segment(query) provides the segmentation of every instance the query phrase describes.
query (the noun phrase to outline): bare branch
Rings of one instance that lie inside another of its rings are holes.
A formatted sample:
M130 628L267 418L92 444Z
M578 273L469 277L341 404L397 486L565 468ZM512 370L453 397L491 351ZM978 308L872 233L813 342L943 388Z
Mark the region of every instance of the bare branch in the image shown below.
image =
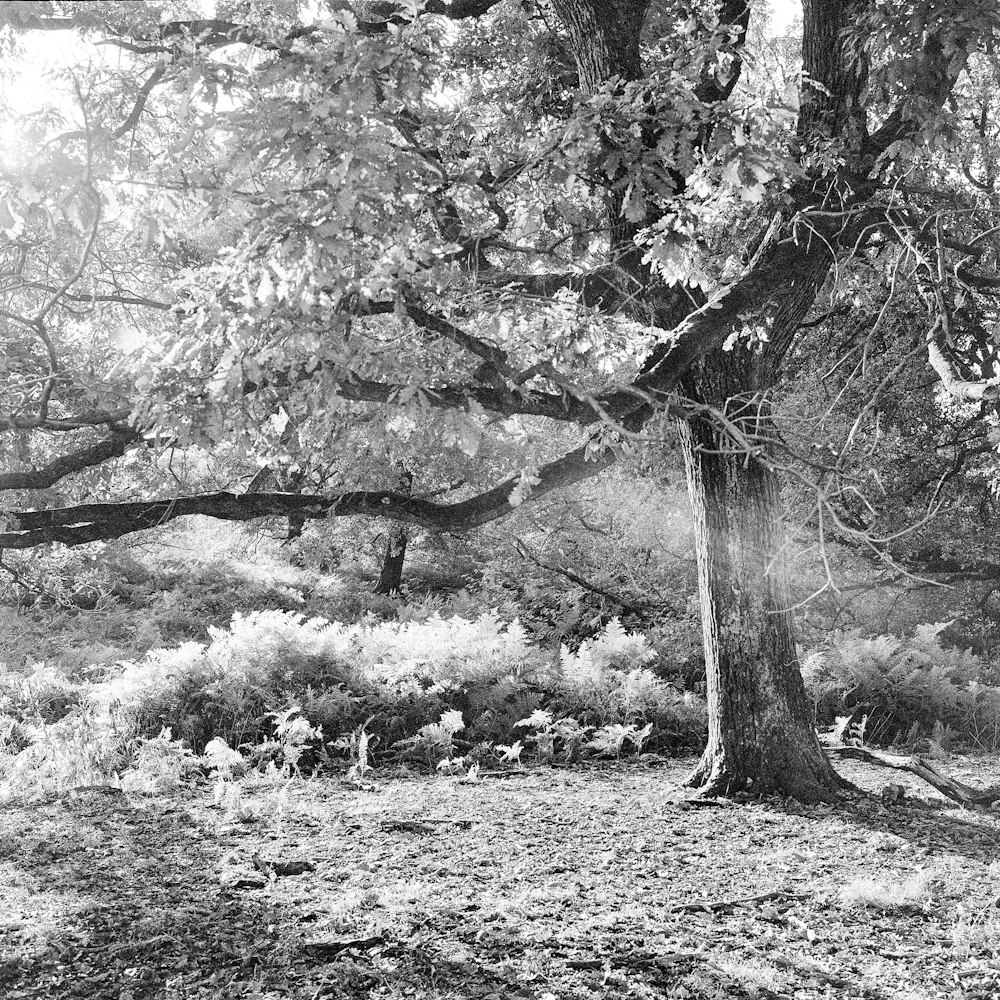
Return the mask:
M109 293L88 293L63 291L60 296L62 300L83 303L105 303L135 306L163 311L171 311L174 307L172 303L143 296ZM54 286L36 281L21 281L0 288L0 295L18 291L36 290L49 293L55 293L59 290Z

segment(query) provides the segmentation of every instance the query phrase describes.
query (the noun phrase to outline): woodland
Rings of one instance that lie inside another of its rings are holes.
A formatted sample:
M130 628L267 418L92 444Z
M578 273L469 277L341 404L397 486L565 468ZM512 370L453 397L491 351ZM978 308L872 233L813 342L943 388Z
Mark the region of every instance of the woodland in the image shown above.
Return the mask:
M0 3L0 995L11 998L426 998L741 997L988 998L1000 995L1000 464L1000 10L995 0L127 0L65 2Z

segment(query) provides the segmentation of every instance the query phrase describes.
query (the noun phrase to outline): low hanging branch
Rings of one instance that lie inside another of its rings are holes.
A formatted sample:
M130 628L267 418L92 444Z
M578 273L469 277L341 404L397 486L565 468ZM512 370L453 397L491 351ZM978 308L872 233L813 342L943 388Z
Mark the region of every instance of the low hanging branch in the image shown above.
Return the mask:
M23 549L54 542L72 546L90 542L111 540L141 530L157 527L182 516L203 515L230 521L249 521L271 516L313 519L347 516L376 516L440 531L463 532L511 514L524 490L521 477L515 476L476 496L450 505L391 491L357 491L331 496L256 492L239 495L227 492L123 503L97 503L41 510L0 511L0 549ZM540 468L529 492L532 498L583 481L613 464L617 457L610 449L595 457L583 446Z

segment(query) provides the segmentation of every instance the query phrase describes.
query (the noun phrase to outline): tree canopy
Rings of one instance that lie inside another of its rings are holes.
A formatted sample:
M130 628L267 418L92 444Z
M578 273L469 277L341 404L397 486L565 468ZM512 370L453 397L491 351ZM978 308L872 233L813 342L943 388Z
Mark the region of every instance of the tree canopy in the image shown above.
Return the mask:
M384 491L356 491L305 504L307 515L371 513L458 531L504 514L516 502L597 473L658 409L692 412L678 389L692 366L724 349L782 357L828 275L839 270L831 298L846 301L847 281L913 286L933 335L924 347L944 386L963 399L992 396L991 371L955 372L951 353L989 328L992 263L994 12L990 3L807 5L803 74L747 30L752 11L741 2L682 9L669 3L505 3L324 4L309 23L298 4L220 6L216 19L186 17L183 4L8 4L7 46L41 53L52 32L78 31L91 43L63 70L61 95L7 126L17 138L4 169L6 267L3 426L15 454L0 482L8 490L42 490L154 440L238 450L256 463L296 465L318 451L349 450L359 429L393 458L436 442L474 459L491 427L519 414L586 428L581 445L560 457L541 455L492 489L454 504L429 503ZM161 521L170 505L18 513L0 539L7 548L106 538ZM305 501L231 496L214 501L220 517L252 517Z

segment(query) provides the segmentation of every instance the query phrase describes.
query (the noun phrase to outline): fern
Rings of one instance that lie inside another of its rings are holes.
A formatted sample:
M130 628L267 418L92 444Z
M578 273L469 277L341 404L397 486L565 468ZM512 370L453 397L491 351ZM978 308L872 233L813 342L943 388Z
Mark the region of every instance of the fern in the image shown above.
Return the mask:
M426 724L413 736L396 742L394 746L402 749L413 748L421 751L426 755L429 766L434 766L444 760L451 759L453 751L453 735L465 728L461 712L452 710L442 714L438 722Z
M565 645L560 648L560 666L563 679L568 683L578 686L602 683L609 670L634 670L656 659L656 654L646 637L637 633L626 633L618 618L610 621L594 639L583 641L575 655Z
M1000 690L981 683L987 669L973 653L943 647L940 634L947 626L945 622L917 626L912 637L882 636L863 638L856 633L835 632L823 647L806 653L802 658L803 676L814 704L818 722L830 722L835 716L865 716L862 737L870 743L885 743L894 737L898 743L904 732L906 745L914 746L920 732L929 732L938 723L945 726L952 744L961 740L983 749L1000 749Z
M652 724L647 724L644 728L640 729L633 724L624 725L616 723L603 727L595 732L593 738L586 745L601 754L611 754L620 758L625 741L631 743L638 753L652 732Z

